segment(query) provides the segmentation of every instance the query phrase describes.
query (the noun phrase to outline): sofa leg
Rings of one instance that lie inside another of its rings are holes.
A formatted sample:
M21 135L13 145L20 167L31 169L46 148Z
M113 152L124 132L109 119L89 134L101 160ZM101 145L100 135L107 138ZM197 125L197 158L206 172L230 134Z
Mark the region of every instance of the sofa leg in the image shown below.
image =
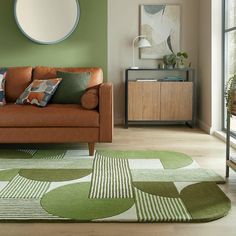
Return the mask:
M88 143L89 153L90 156L94 156L95 144L96 143Z

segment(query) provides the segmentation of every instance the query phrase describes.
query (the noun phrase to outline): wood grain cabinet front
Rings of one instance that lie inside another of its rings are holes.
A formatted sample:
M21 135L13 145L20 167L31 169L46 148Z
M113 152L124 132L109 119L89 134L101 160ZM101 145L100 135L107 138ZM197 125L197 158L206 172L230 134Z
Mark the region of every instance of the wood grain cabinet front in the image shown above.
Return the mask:
M125 75L125 128L128 128L132 124L136 125L141 124L141 125L146 124L185 124L191 127L195 127L197 110L196 111L197 91L195 74L195 70L191 68L177 69L167 70L169 69L149 69L127 69Z
M131 121L188 121L192 120L193 110L193 82L143 82L133 81L128 83L128 120Z
M193 83L191 82L170 82L164 83L164 81L161 85L161 120L166 121L188 121L192 120L193 112Z
M160 120L161 116L160 111L161 100L160 97L161 96L160 83L156 82L129 82L128 85L128 119L130 120L141 121L145 121Z

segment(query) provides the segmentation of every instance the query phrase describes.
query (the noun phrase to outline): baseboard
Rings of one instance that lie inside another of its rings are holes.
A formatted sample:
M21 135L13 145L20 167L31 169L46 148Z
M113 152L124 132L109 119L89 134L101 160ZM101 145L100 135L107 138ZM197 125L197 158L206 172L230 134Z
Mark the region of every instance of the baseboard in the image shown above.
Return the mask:
M226 133L222 131L215 131L214 134L214 136L218 138L224 142L226 142ZM236 139L232 137L230 139L230 144L232 148L236 149Z
M212 135L214 133L212 127L207 124L204 122L200 120L198 120L198 122L199 128L206 132L208 134Z

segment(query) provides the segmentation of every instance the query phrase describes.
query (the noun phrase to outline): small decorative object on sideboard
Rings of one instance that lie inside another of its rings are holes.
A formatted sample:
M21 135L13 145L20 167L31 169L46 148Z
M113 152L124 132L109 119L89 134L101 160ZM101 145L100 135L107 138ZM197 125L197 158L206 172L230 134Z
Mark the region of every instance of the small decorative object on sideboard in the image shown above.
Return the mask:
M166 54L163 58L164 63L166 67L166 69L174 69L174 68L176 64L177 58L175 54L173 53L174 54L167 55Z
M162 79L159 79L159 81L163 81L168 82L168 81L171 82L176 82L174 81L178 82L182 82L186 80L182 77L180 76L167 76Z
M177 68L182 69L184 69L186 67L185 62L185 60L189 59L188 58L188 54L185 52L178 52L177 55Z
M165 65L163 61L160 63L158 63L158 69L165 69Z

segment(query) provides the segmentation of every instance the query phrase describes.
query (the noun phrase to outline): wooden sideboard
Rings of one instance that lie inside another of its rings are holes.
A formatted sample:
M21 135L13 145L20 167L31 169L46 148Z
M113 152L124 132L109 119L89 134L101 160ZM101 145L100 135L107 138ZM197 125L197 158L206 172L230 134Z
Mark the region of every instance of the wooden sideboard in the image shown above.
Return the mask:
M160 79L148 78L148 74L144 79L145 72L141 79L134 76L130 78L128 73L136 72L134 73L151 71L157 73L164 72L168 75L169 70L147 69L137 69L139 70L126 69L125 94L126 94L125 101L125 127L128 128L129 124L146 124L150 123L154 124L169 123L187 123L193 127L195 123L195 88L194 71L191 69L177 70L171 70L172 74L174 71L180 74L184 72L183 81L179 82L176 81L172 82L166 82ZM190 73L192 74L190 79Z

